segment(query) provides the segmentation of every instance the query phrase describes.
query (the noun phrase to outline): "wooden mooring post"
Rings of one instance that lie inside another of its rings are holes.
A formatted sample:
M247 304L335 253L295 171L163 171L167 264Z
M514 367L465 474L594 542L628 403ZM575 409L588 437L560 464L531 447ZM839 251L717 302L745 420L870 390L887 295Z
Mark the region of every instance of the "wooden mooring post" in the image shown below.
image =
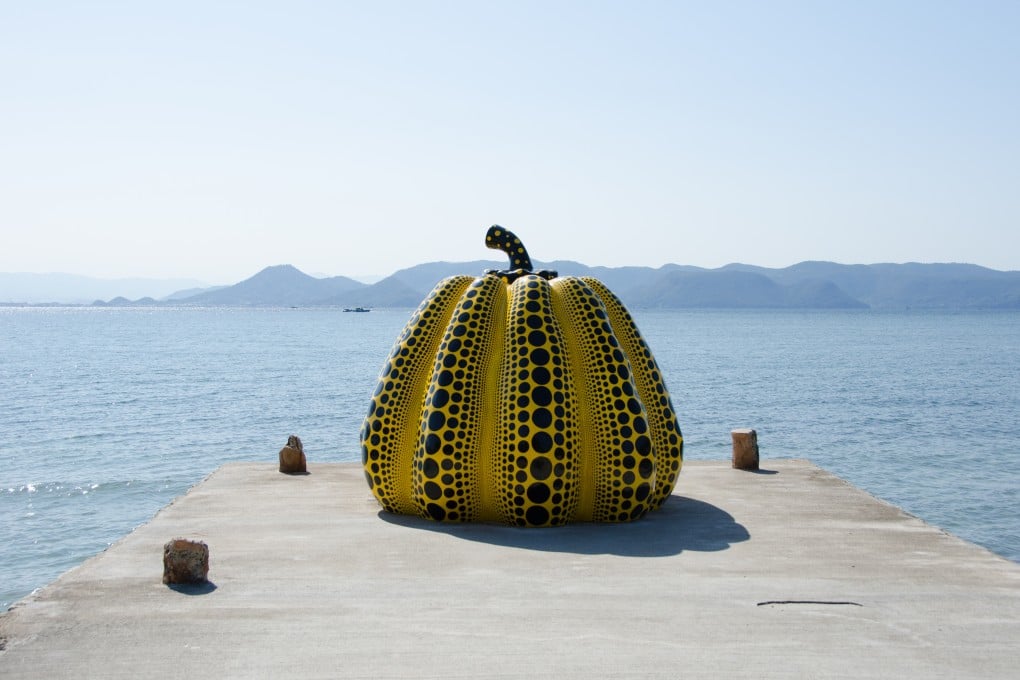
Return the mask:
M759 470L759 453L756 430L747 428L731 430L732 444L732 468L746 470Z

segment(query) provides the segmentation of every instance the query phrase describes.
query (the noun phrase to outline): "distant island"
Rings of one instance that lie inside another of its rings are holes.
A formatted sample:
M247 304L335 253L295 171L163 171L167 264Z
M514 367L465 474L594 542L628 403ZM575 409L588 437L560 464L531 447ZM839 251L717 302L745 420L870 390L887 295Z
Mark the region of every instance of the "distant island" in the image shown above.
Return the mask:
M535 262L536 268L556 270L563 275L598 277L632 309L735 308L771 309L987 309L1020 310L1020 271L1000 271L969 264L923 264L919 263L854 265L812 261L777 269L735 263L714 269L672 264L661 267L592 267L572 261ZM230 286L184 289L159 298L147 297L132 299L121 296L90 303L102 306L202 306L388 308L415 308L441 278L456 274L481 275L484 270L504 268L504 261L476 261L468 262L434 262L403 269L371 285L343 276L315 278L290 265L269 266L250 278ZM17 298L17 274L0 274L0 304L29 304ZM68 275L29 275L36 277Z

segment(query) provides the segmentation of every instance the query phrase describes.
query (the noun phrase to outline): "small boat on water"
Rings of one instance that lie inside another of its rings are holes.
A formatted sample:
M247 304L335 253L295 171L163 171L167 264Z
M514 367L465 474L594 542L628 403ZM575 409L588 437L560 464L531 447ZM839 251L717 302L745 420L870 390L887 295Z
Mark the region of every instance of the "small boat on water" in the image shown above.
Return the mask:
M370 308L358 307L353 308L344 308L342 312L354 312L359 313L370 312L371 310Z

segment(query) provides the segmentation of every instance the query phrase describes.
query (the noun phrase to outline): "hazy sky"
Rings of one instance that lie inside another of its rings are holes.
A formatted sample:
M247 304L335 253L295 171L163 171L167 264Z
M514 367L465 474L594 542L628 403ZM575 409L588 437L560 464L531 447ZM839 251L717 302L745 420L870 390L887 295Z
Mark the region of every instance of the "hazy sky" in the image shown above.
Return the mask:
M376 2L32 2L3 2L0 21L0 272L66 272L100 276L194 277L211 284L236 282L271 264L289 263L314 274L382 275L419 262L502 258L483 246L485 228L498 222L520 234L535 260L572 259L592 265L659 265L669 262L713 267L736 261L779 267L814 258L847 263L965 261L1000 269L1020 268L1020 2L640 2Z

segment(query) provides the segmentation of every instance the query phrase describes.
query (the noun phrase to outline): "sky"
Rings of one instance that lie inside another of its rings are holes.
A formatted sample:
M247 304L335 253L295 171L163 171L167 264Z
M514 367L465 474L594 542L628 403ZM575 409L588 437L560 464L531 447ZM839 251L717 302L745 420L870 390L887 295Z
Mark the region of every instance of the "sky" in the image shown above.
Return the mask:
M686 264L712 268L734 261L780 268L808 259L841 262L969 262L1001 270L1020 269L1020 1L666 2L644 1L388 2L55 2L40 0L0 5L0 272L63 272L100 277L187 277L209 284L232 284L272 264L291 264L312 275L379 276L422 262L503 259L483 246L486 228L498 223L520 235L534 260L573 260L595 266Z

